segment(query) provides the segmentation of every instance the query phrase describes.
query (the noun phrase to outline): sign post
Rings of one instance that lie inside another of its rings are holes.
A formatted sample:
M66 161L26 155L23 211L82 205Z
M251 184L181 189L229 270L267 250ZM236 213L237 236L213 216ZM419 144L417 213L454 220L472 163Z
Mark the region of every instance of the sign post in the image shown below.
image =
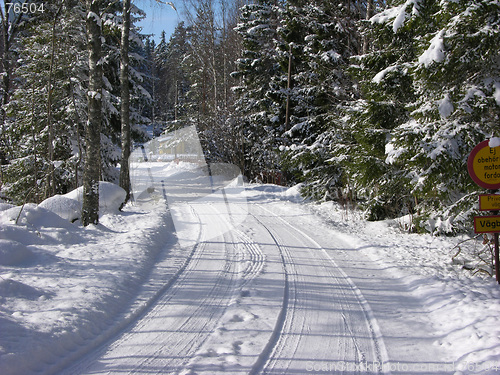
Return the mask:
M469 174L476 184L483 188L488 189L490 194L484 194L479 196L479 207L481 211L490 211L492 216L478 216L474 218L474 229L476 233L492 233L494 237L495 259L495 270L496 280L500 285L500 260L499 247L500 217L498 213L500 209L500 195L495 194L500 188L500 147L489 147L489 140L485 140L477 145L471 152L469 156L467 165Z

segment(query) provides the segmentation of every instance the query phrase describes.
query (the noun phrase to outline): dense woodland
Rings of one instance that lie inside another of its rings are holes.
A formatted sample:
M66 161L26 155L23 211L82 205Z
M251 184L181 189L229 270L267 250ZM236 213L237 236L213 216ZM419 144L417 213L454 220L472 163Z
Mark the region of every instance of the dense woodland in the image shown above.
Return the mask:
M176 5L184 20L168 38L164 33L157 44L137 27L137 21L146 15L127 0L45 0L43 12L34 8L8 12L6 0L2 9L0 135L0 199L18 204L40 201L55 194L64 194L90 179L89 192L97 179L119 183L126 188L127 175L118 176L131 146L123 135L129 125L133 144L147 141L146 126L153 127L157 133L196 124L208 162L229 162L238 165L248 180L289 184L303 183L303 193L317 200L336 200L363 208L368 219L376 220L410 214L415 221L411 229L448 233L470 229L478 188L468 176L466 162L469 152L478 142L500 133L500 1L496 0L253 0L187 0ZM86 166L95 163L98 167L92 178L87 176ZM98 142L88 141L91 130Z

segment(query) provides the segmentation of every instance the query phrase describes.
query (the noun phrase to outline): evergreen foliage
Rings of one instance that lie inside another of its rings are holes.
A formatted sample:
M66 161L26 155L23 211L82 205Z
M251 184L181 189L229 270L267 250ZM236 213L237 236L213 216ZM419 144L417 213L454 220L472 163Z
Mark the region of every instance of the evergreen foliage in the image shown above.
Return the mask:
M278 54L283 70L291 63L289 88L287 94L288 107L285 122L286 147L282 147L289 171L297 179L305 181L304 191L307 195L317 198L333 198L338 196L338 188L342 186L343 167L334 161L334 146L339 142L342 132L344 108L355 93L352 82L346 74L349 58L358 50L359 42L352 28L352 17L362 16L352 14L349 6L350 2L332 2L319 0L311 2L296 1L290 2L284 11L280 31L283 42L278 45Z
M24 36L20 42L15 74L18 78L18 84L14 89L9 103L5 106L8 117L6 132L11 147L8 156L10 164L5 166L3 178L7 188L6 194L18 202L28 201L39 201L56 193L63 193L76 184L81 165L80 152L82 147L80 137L83 131L85 103L86 98L81 83L85 76L85 45L84 34L85 26L81 22L83 9L74 3L70 8L56 4L47 4L43 16L31 22L24 32Z
M246 176L252 179L262 179L265 172L279 169L279 163L276 146L276 142L282 132L279 131L280 117L273 105L273 80L280 71L275 54L275 45L277 41L278 15L279 6L274 5L272 1L264 0L245 5L241 9L240 21L236 28L236 30L242 39L242 48L241 56L236 62L236 71L231 74L239 83L232 89L238 96L236 103L236 110L239 116L239 123L236 128L237 133L240 137L241 151L240 165Z
M87 120L88 60L85 23L86 11L82 3L74 0L44 3L44 13L27 19L25 27L16 40L14 53L17 58L13 67L16 78L9 101L2 108L7 116L2 126L2 138L9 147L2 146L1 153L3 157L0 189L3 196L17 203L28 201L38 202L54 194L63 194L81 185L83 176L83 158L85 154L84 132ZM120 117L117 109L120 100L119 87L119 42L120 8L118 3L110 2L106 12L103 16L103 28L104 34L103 55L104 84L103 93L103 126L101 130L101 158L100 175L103 180L116 181L117 175L116 166L120 159ZM150 121L142 115L142 108L148 105L149 94L141 85L145 75L139 70L144 59L141 55L143 47L137 28L132 28L131 78L132 106L131 118L134 128L135 139L145 138L140 126ZM141 11L135 8L135 14L140 15Z
M130 64L131 122L136 141L145 136L140 125L152 122L155 135L190 125L197 127L207 160L237 163L248 180L293 184L301 182L304 194L317 199L353 200L366 209L366 218L377 220L412 213L419 230L440 231L436 223L448 223L445 231L468 230L475 194L480 190L467 175L466 160L472 148L482 140L499 135L500 105L500 6L497 0L396 0L294 1L256 0L250 2L197 0L187 3L186 21L179 23L170 38L164 32L158 43L142 36L134 23L145 15L134 6L131 31ZM10 37L7 50L2 44L2 91L0 139L0 194L15 201L39 201L55 193L63 193L81 184L84 128L87 121L88 59L85 30L85 11L77 0L47 3L47 14L27 18ZM104 82L101 139L101 178L114 181L119 160L120 122L119 47L122 3L102 0Z
M407 49L408 57L402 66L391 62L379 67L386 70L380 70L378 82L370 92L379 92L381 87L409 87L408 96L401 92L396 95L401 99L401 121L392 128L386 142L386 164L397 171L397 177L392 180L404 186L404 194L412 197L423 218L439 215L443 220L454 221L457 228L465 229L470 213L463 215L463 206L454 204L469 193L478 190L469 177L466 166L468 154L477 143L492 136L498 136L499 103L495 96L500 67L498 63L499 21L499 4L488 0L468 1L428 1L413 2L412 9L406 8L407 18L393 37L411 32L412 46ZM401 84L392 82L394 71L405 70L405 82Z

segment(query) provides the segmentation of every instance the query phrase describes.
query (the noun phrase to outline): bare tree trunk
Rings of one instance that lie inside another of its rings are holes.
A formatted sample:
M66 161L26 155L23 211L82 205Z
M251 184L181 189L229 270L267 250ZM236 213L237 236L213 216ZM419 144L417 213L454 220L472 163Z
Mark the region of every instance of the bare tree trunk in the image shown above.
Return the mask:
M100 165L101 161L100 154L100 132L102 120L102 74L101 49L101 19L99 15L99 0L86 0L87 10L86 24L87 29L89 60L89 74L88 103L88 120L86 128L86 151L83 190L82 224L86 226L90 224L97 224L99 220L99 187Z
M59 16L62 10L63 3L62 1L54 18L52 27L51 54L49 72L49 78L47 92L48 92L47 99L47 116L48 138L48 145L47 143L48 150L49 168L49 172L47 177L46 198L55 195L54 160L54 149L53 142L54 136L52 112L52 101L53 87L52 83L55 60L56 36L56 28Z
M292 46L290 43L289 52L288 72L287 75L287 92L286 107L285 130L287 131L289 130L290 118L290 109L291 83L292 61Z
M373 16L374 10L374 1L372 0L368 0L367 4L366 15L366 20L368 20ZM367 36L365 36L363 42L363 54L364 54L368 53L369 47L369 41Z
M130 184L129 161L131 150L130 108L129 76L129 43L130 21L130 0L123 0L123 20L120 51L121 57L120 82L121 88L121 143L122 149L120 175L120 185L127 193L124 204L130 199Z
M34 168L34 176L33 174L34 182L33 187L34 191L35 203L39 203L38 179L38 165L37 148L37 144L35 126L35 88L33 84L32 89L32 97L31 120L31 126L33 146Z

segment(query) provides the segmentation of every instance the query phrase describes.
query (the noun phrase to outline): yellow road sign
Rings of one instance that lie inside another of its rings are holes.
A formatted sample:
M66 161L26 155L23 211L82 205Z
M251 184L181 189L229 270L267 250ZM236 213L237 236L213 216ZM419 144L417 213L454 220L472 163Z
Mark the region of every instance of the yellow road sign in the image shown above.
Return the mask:
M500 195L491 194L487 195L485 194L483 195L479 195L479 209L482 211L491 211L500 210Z
M493 148L489 147L489 139L480 143L473 149L468 158L468 170L471 177L479 186L488 189L500 189L500 147L495 147Z
M500 216L475 216L474 219L474 227L475 233L500 233Z

